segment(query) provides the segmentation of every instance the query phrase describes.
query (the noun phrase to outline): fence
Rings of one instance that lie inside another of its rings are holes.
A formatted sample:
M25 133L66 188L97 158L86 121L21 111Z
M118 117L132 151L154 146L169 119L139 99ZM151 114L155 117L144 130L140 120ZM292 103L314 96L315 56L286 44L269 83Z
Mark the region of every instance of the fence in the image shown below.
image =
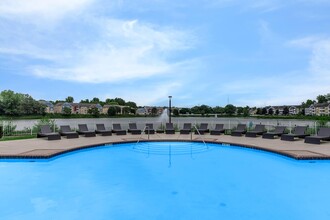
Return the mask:
M39 131L41 125L45 124L49 124L54 132L59 130L60 125L69 125L74 130L78 130L78 124L86 124L90 130L96 130L96 124L103 123L107 129L112 129L113 123L120 123L123 129L128 130L128 123L135 122L138 128L142 130L145 126L146 123L152 123L155 130L164 130L166 121L157 121L156 118L121 118L119 119L85 119L73 120L69 119L65 120L60 119L48 121L47 123L43 123L43 121L34 121L34 123L29 122L27 123L22 123L22 121L4 121L0 122L0 138L23 136L35 136ZM191 123L198 127L202 123L208 123L208 128L213 129L216 124L224 124L224 128L228 130L233 129L239 124L246 124L249 131L254 128L256 124L264 124L267 131L273 130L275 126L281 125L287 127L287 132L291 133L293 128L296 126L308 126L307 133L310 134L316 134L319 127L329 126L329 122L321 124L315 121L284 120L270 120L250 119L252 118L244 119L236 119L202 118L172 118L172 122L176 130L180 130L183 126L184 123Z

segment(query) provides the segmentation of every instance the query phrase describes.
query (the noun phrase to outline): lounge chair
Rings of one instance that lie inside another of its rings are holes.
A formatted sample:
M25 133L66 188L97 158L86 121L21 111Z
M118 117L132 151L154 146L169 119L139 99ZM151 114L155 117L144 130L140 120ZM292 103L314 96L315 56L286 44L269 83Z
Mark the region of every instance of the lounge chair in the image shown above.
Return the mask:
M168 134L175 134L175 130L173 126L173 123L166 123L165 129L165 133Z
M224 124L216 124L215 128L212 130L210 130L210 135L220 135L220 134L225 132L225 129L223 128L224 126Z
M309 136L306 132L307 126L296 126L294 129L294 130L293 134L285 134L281 135L281 140L289 141L293 141L297 138L306 138L304 137Z
M283 134L285 134L285 131L286 127L284 126L276 126L274 131L265 133L262 136L262 138L269 139L274 139L276 135L278 137L279 137Z
M96 124L96 128L95 133L97 134L101 134L101 136L111 136L112 134L111 130L107 130L104 125L105 124Z
M245 124L238 124L237 128L231 132L231 136L241 136L246 133L247 129Z
M117 134L118 135L126 135L127 133L125 132L127 131L122 129L120 124L113 124L113 127L112 132Z
M200 127L196 130L195 129L195 134L199 134L203 135L205 133L209 132L208 125L208 123L201 123Z
M191 123L184 123L183 127L180 131L180 134L190 134L192 126Z
M132 135L137 134L141 134L141 130L137 128L137 127L136 123L129 123L129 127L128 132L130 132Z
M78 126L79 130L77 131L79 135L84 135L86 137L95 137L96 135L95 131L92 131L88 130L88 128L86 124L78 124Z
M246 132L245 137L257 137L257 135L263 135L261 134L265 133L265 125L259 124L257 124L253 130L249 131Z
M151 123L146 123L145 135L146 134L155 134L155 129L154 131L153 124Z
M57 140L61 139L61 138L60 134L56 132L52 132L50 126L48 125L41 125L40 130L41 131L37 134L37 138L41 138L46 137L49 139L47 140Z
M321 144L321 140L326 141L330 141L330 128L329 128L324 127L320 128L317 134L318 135L313 136L309 136L305 137L305 143L316 144Z
M66 139L77 138L79 137L79 135L76 131L72 131L69 125L63 125L65 126L60 126L60 132L59 132L61 136L65 136L68 138Z

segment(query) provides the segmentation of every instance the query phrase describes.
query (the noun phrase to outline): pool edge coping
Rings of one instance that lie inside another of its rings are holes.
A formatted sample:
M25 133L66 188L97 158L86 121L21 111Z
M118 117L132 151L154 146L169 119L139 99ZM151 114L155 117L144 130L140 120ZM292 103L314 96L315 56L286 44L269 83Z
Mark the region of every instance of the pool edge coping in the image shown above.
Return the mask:
M80 150L87 149L102 147L120 144L129 143L136 143L136 140L125 140L123 141L117 141L92 144L85 145L68 149L60 150L58 152L45 155L0 155L0 159L51 159L58 156ZM220 141L213 141L205 140L204 143L209 143L223 145L228 145L232 147L246 148L249 149L271 153L287 157L292 159L299 160L330 160L330 156L325 155L323 156L301 156L279 150L275 150L254 145L244 144L240 144L232 142ZM167 139L163 139L159 140L141 140L138 142L194 142L203 143L203 140L189 140Z

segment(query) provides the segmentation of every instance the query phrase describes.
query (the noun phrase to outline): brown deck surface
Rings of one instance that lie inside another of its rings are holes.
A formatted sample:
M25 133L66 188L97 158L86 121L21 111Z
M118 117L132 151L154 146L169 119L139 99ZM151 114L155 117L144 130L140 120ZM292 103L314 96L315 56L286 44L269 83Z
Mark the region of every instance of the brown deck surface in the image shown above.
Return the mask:
M324 142L319 145L311 144L306 144L303 139L291 142L287 141L282 141L278 139L263 139L260 137L255 138L237 137L226 135L215 136L207 134L202 136L196 135L181 135L177 133L173 135L159 134L150 135L150 140L158 141L169 140L190 141L188 140L199 141L204 140L209 142L235 144L244 147L259 149L276 153L298 159L330 159L330 142ZM110 136L99 136L90 138L82 137L75 139L67 139L62 137L62 139L50 141L43 139L32 139L9 141L4 141L0 142L0 158L49 158L65 152L67 152L86 147L95 146L108 143L112 143L136 141L140 139L141 141L148 140L148 135L129 135L119 136L114 135Z

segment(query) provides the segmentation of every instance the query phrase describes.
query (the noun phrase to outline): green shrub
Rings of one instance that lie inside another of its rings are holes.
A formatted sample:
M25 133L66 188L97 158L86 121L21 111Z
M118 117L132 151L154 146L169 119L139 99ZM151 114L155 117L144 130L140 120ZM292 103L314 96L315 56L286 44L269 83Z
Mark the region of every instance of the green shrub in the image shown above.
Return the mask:
M40 131L40 127L43 125L49 125L53 131L54 127L56 132L57 130L58 132L58 127L55 123L55 121L56 120L47 118L43 118L39 120L38 120L36 124L34 125L32 129L33 133L36 133Z

